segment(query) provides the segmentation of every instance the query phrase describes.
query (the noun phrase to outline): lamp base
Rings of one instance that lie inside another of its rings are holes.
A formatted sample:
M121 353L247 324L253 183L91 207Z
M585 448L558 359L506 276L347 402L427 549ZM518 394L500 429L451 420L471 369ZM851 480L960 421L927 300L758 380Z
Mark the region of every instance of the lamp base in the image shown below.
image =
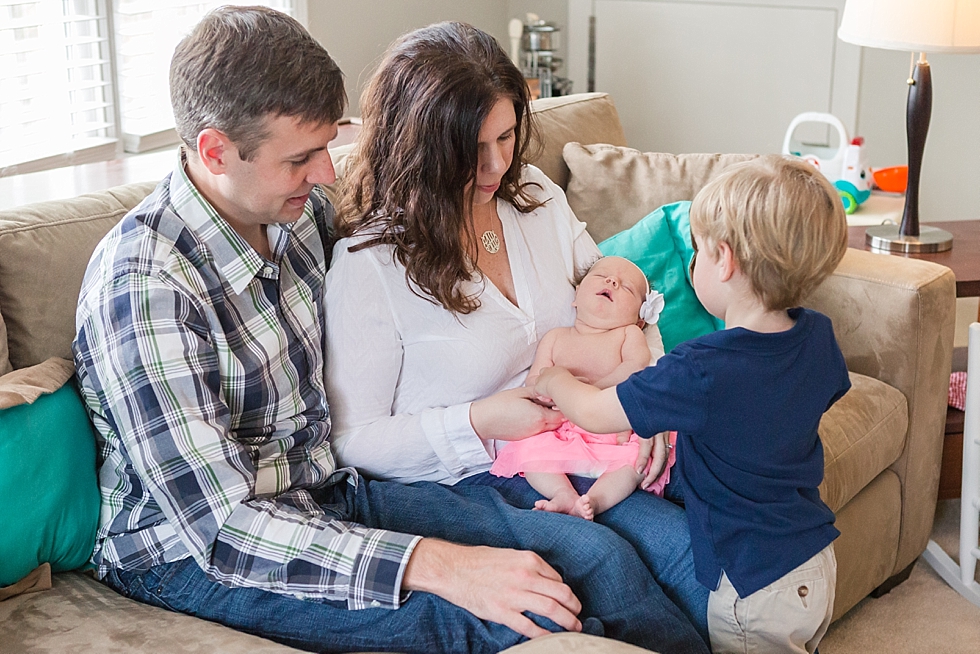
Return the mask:
M952 248L953 235L948 231L920 224L920 236L905 236L900 233L900 225L891 224L870 226L866 230L866 243L872 250L911 253L932 253L946 251Z

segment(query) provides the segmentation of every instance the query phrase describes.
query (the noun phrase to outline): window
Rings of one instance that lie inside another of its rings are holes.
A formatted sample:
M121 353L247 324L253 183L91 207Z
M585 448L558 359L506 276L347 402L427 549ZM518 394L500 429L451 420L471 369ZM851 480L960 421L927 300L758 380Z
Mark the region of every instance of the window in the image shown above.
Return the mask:
M205 0L0 0L0 176L117 157L122 151L141 152L177 142L169 100L168 75L173 48L207 11L229 2ZM265 4L303 20L304 0L270 0L236 4Z

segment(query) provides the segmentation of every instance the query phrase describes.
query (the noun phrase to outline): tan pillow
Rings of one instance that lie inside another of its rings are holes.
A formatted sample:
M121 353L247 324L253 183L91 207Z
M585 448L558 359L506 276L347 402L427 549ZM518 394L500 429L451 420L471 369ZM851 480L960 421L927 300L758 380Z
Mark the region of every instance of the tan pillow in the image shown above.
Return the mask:
M340 197L340 185L345 174L349 156L357 143L352 143L328 149L332 160L336 175L336 180L333 184L327 185L320 185L327 197L336 210L338 206Z
M616 145L626 145L626 139L615 107L611 98L606 93L585 93L532 101L531 108L541 143L532 144L530 162L540 168L547 176L561 187L565 189L569 173L562 156L564 144L574 141L580 143L606 143Z
M683 200L691 200L704 185L730 165L757 157L759 155L729 154L691 154L643 153L634 149L606 144L587 145L571 142L564 146L563 156L570 172L566 193L570 205L578 218L587 223L590 234L598 242L632 226L642 218L662 205Z
M7 342L7 332L2 313L0 313L0 377L13 370L9 361L8 345Z
M64 359L56 358L51 358L39 364L16 370L0 376L0 410L24 404L30 404L43 394L52 393L60 388L74 375L75 369L72 362Z
M126 185L69 199L32 204L0 212L0 305L6 325L10 364L16 369L40 363L51 357L71 358L71 344L75 334L75 312L84 273L95 247L108 231L156 186L156 181Z

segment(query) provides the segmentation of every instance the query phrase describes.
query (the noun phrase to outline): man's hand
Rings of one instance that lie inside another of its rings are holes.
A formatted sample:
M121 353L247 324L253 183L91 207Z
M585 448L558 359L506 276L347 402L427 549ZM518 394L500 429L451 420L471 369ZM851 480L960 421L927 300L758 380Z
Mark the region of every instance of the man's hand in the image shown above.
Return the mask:
M538 401L533 389L526 387L520 387L500 392L472 403L470 409L470 421L478 436L484 440L496 439L509 441L518 440L557 428L565 418L562 413Z
M465 546L425 537L416 546L405 572L402 585L404 590L418 590L435 594L483 619L502 624L531 639L549 633L521 613L527 611L548 618L568 631L581 631L581 624L576 616L581 610L580 602L553 568L533 552L478 546Z

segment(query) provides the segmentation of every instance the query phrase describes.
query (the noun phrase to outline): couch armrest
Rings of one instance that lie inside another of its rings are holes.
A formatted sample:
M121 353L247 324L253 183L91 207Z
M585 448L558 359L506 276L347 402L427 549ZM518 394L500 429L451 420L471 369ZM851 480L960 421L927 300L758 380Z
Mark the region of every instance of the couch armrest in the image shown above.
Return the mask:
M835 333L850 370L882 381L901 391L908 400L909 425L904 451L890 467L898 476L902 485L902 511L899 549L893 574L904 569L925 549L932 528L938 488L955 320L955 281L953 273L946 267L920 260L848 249L838 269L804 304L827 315L833 320Z

